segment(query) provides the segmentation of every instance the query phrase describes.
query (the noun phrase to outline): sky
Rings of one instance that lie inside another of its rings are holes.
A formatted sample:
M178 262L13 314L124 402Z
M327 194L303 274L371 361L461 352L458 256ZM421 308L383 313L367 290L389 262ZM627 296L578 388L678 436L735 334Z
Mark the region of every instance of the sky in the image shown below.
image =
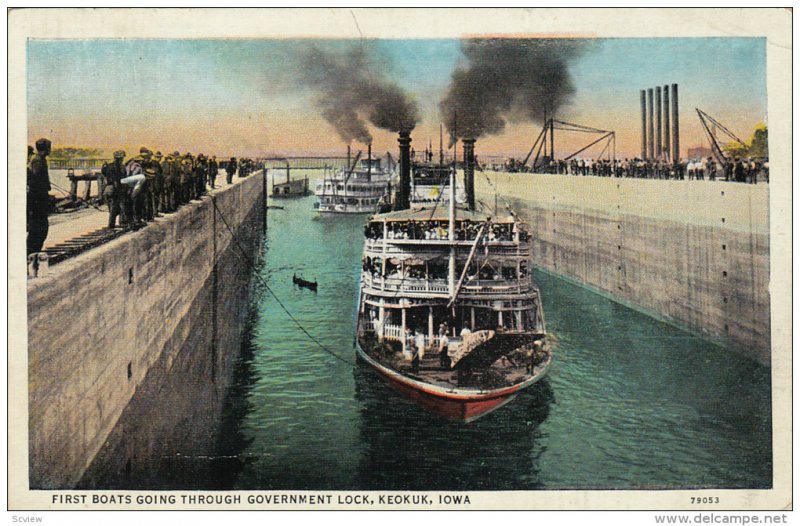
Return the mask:
M50 138L55 146L78 146L137 150L141 146L162 150L223 155L342 155L347 147L315 105L316 93L299 79L303 63L297 58L310 44L336 52L365 44L356 40L319 41L301 40L29 40L27 46L27 88L28 140L32 144L40 137ZM758 123L767 122L766 69L766 41L762 38L630 38L592 40L583 53L568 65L576 91L570 102L559 111L555 118L615 132L618 158L637 156L641 148L640 89L679 83L681 147L683 157L688 147L707 145L695 108L700 108L747 141ZM459 40L374 40L366 43L375 53L376 67L418 104L421 119L412 135L416 149L423 149L430 140L437 149L441 117L437 106L448 90L453 70L466 64ZM481 137L476 146L477 155L525 156L542 127L541 122L520 122L509 115L510 122L499 135ZM556 156L567 156L590 141L587 135L556 131ZM396 134L371 127L374 152L397 151ZM599 154L600 146L585 152L588 157Z

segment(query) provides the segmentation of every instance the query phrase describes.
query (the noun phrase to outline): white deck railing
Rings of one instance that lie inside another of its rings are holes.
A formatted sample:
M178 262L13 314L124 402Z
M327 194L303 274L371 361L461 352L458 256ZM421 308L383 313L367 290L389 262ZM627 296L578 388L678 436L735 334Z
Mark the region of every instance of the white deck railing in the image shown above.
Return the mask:
M402 341L402 327L397 325L383 324L383 339L397 341ZM380 324L378 320L370 320L362 317L361 323L363 328L368 332L372 332L378 335L380 334ZM428 335L424 335L424 344L426 348L431 348L438 347L439 343L439 339L438 335L434 335L431 339Z
M385 247L382 239L366 239L365 249L368 254L375 256L384 254L389 257L409 254L409 245L413 246L415 254L425 255L439 253L441 246L445 246L450 243L446 240L388 240ZM517 245L509 242L495 242L489 244L489 254L496 256L510 256L525 257L530 254L529 243L521 243ZM467 249L472 247L472 241L456 241L457 245ZM483 244L478 248L483 251ZM430 246L430 252L425 250ZM466 258L466 252L461 257Z
M366 272L362 272L364 285L376 291L404 293L428 293L445 294L449 293L448 281L444 279L436 279L430 280L415 278L382 278ZM512 282L501 280L477 280L468 282L462 287L461 295L486 295L527 292L531 290L532 284L530 278L522 278L521 280Z

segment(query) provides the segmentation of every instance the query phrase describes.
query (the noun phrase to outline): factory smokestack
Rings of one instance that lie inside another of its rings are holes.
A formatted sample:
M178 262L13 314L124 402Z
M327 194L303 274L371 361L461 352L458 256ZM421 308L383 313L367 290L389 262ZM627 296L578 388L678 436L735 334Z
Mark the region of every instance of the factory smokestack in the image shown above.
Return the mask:
M679 132L679 123L678 84L672 84L672 162L675 164L680 161Z
M654 102L654 97L653 88L648 88L648 126L647 159L652 160L654 156L654 141L653 143L654 135L654 110L653 106Z
M671 146L670 136L671 132L670 123L669 86L665 85L663 88L663 102L664 124L664 147L662 156L668 160L670 158Z
M641 118L641 159L646 159L647 155L647 129L646 106L646 90L640 90Z
M661 159L662 153L662 118L661 87L657 86L655 89L656 101L655 99L656 117L656 121L655 125L656 129L655 154L655 159Z
M410 208L410 145L411 141L410 132L406 131L400 131L398 140L400 152L399 158L400 168L400 182L397 190L394 210L404 210Z
M474 174L475 170L475 164L474 149L475 139L467 138L462 140L463 147L464 171L464 177L465 189L467 200L468 210L475 210Z

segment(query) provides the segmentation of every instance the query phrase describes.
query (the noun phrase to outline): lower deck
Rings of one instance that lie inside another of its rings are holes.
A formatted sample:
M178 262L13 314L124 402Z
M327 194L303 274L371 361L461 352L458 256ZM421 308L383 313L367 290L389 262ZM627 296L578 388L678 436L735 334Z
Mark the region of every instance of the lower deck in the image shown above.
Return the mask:
M528 335L526 344L507 349L491 349L500 357L487 364L463 359L457 363L453 363L459 354L459 349L463 342L459 339L451 340L446 346L427 345L411 350L400 341L386 339L379 341L373 333L361 333L359 337L359 343L364 353L381 365L410 379L446 389L475 389L483 391L497 390L522 384L543 374L551 362L551 352L544 343L544 335Z

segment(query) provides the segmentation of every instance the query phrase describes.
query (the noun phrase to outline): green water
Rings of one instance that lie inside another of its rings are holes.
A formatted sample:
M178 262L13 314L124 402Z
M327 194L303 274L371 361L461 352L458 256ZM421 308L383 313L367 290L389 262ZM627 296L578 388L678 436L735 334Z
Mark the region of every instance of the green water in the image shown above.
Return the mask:
M301 332L263 286L255 293L251 322L226 411L221 452L237 460L227 468L226 485L233 489L492 489L770 487L772 479L770 369L543 272L535 273L543 295L548 329L555 337L555 361L548 378L498 410L470 424L446 422L410 403L386 386L366 364L354 363L353 334L364 217L315 218L312 198L278 202L285 210L270 210L262 278L310 334L348 362L329 356ZM320 283L317 293L292 286L293 272Z

